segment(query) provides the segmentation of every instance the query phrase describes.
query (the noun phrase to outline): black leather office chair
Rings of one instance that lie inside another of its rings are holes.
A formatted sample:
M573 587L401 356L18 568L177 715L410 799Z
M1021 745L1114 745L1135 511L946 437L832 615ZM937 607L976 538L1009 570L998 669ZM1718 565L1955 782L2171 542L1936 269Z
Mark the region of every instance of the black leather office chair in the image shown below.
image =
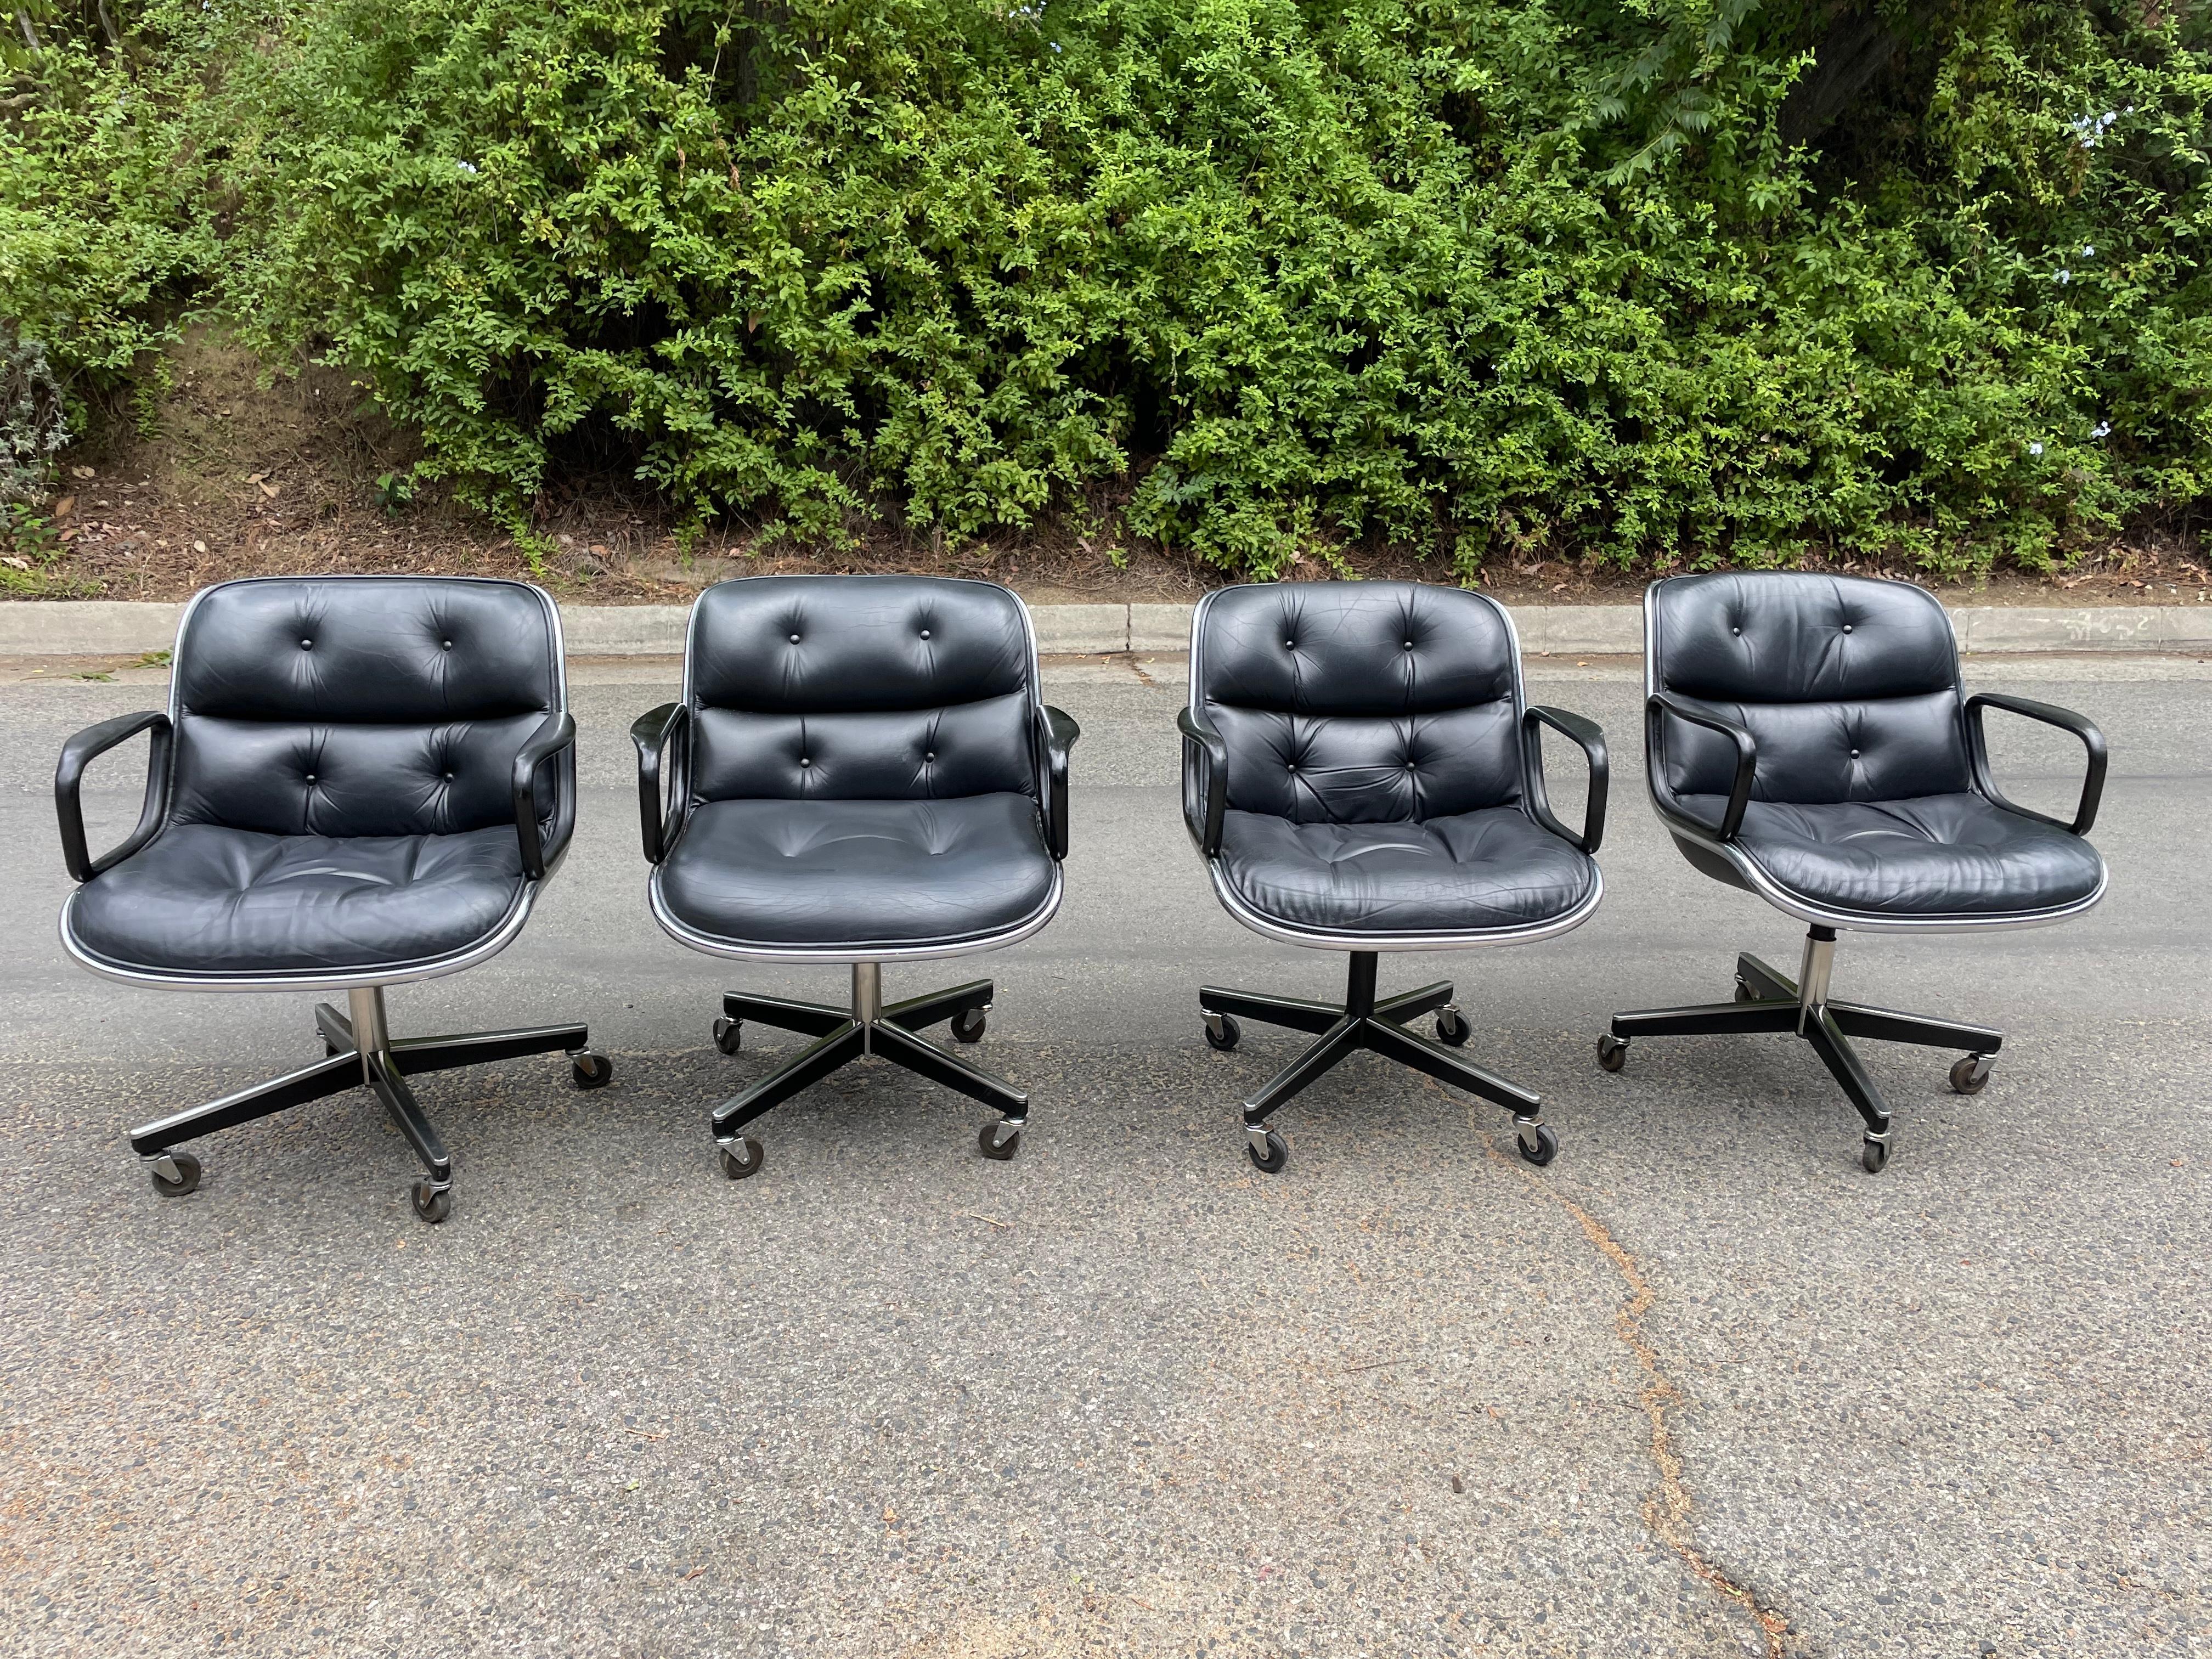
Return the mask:
M1735 1003L1622 1013L1598 1043L1601 1065L1620 1071L1630 1041L1639 1036L1795 1032L1812 1045L1863 1117L1863 1167L1877 1173L1889 1158L1893 1116L1850 1042L1855 1036L1967 1050L1949 1073L1954 1091L1978 1093L2002 1040L1996 1030L1831 1000L1828 991L1838 930L1920 933L2040 926L2081 915L2100 900L2107 879L2101 858L2084 838L2094 821L2107 761L2099 729L2078 714L2017 696L1964 694L1948 615L1932 595L1910 583L1801 573L1684 575L1653 584L1645 599L1647 772L1654 805L1683 854L1702 872L1753 893L1809 927L1796 981L1746 953L1738 957ZM2086 746L2087 770L2075 817L2065 823L2007 802L1991 780L1983 728L1990 708L2015 713L2072 732Z
M1193 618L1189 704L1182 714L1184 816L1222 903L1237 920L1270 939L1351 953L1344 1006L1207 987L1199 994L1209 1043L1225 1051L1239 1042L1241 1016L1316 1035L1317 1040L1244 1106L1248 1155L1263 1172L1283 1169L1288 1148L1267 1118L1354 1050L1367 1049L1510 1109L1523 1158L1549 1163L1559 1145L1534 1095L1450 1053L1469 1036L1448 981L1376 1000L1377 952L1525 943L1568 932L1595 911L1602 889L1594 855L1601 836L1607 792L1607 756L1600 728L1579 716L1524 704L1516 636L1506 611L1484 594L1406 583L1349 582L1237 586L1208 594ZM1553 815L1544 787L1539 728L1547 724L1583 746L1591 770L1585 825L1578 835ZM1408 1031L1407 1022L1433 1011L1438 1042Z
M373 1091L426 1166L411 1199L425 1221L443 1221L451 1208L451 1159L405 1081L410 1075L556 1050L568 1051L579 1086L603 1085L613 1073L580 1024L407 1041L389 1037L383 988L454 972L487 960L515 938L569 841L574 811L573 748L557 612L546 593L522 583L449 578L311 577L249 579L204 590L187 608L176 641L168 710L122 716L82 732L64 746L55 780L64 854L76 887L60 913L64 945L84 966L125 982L202 990L346 989L349 1013L319 1004L314 1012L328 1056L313 1066L137 1128L130 1139L164 1195L193 1192L203 1168L179 1143L364 1085ZM78 795L85 765L102 751L145 731L153 733L142 818L126 842L98 860L89 856Z
M1067 840L1067 752L1079 733L1073 720L1043 704L1029 612L1008 589L980 581L927 578L769 576L722 582L702 593L690 617L683 697L636 721L641 824L653 915L672 938L701 951L744 960L850 963L851 1002L846 1008L730 993L714 1036L724 1054L738 1053L744 1018L817 1039L788 1063L717 1109L711 1120L726 1175L742 1179L762 1167L763 1149L746 1127L801 1090L870 1052L1000 1111L979 1138L986 1157L1012 1158L1027 1120L1027 1095L915 1034L942 1021L963 1044L981 1040L994 989L988 979L884 1005L881 963L945 957L1011 945L1042 929L1059 907Z

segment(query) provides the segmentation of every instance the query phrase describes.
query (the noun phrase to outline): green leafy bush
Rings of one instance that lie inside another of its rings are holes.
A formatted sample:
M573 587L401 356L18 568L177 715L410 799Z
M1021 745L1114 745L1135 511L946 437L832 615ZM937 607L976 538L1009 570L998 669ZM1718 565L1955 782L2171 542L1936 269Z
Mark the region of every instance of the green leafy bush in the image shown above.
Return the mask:
M44 592L48 588L45 567L53 563L59 546L55 526L40 509L53 477L53 457L70 441L62 389L53 374L46 351L37 342L21 339L13 329L0 323L0 591Z
M1434 548L1464 570L1499 552L1568 551L1625 563L1787 562L1807 549L1900 550L1933 570L2048 562L2091 538L2202 499L2212 463L2212 64L2202 7L2046 0L1889 0L1860 8L1738 0L1041 0L1009 9L969 0L295 0L259 23L165 25L170 113L125 114L82 173L140 216L111 248L86 229L45 264L64 291L112 258L113 314L157 327L156 283L191 275L274 353L307 348L366 372L392 414L422 431L425 473L514 523L554 471L616 456L691 514L755 514L822 537L879 513L959 534L1020 524L1101 479L1133 474L1133 524L1231 569L1278 574L1301 552L1352 560L1368 538ZM20 219L0 218L0 313L23 310ZM84 361L130 338L122 321L79 331Z
M0 325L44 349L69 396L123 388L135 374L161 376L160 349L173 341L194 296L204 294L220 264L227 203L219 134L227 118L216 94L234 41L217 17L196 7L164 0L125 37L105 0L88 0L84 11L32 0L15 11L15 34L0 51L15 90L0 102Z
M54 375L45 349L38 342L21 338L13 328L0 323L0 507L42 498L52 478L53 456L67 444L70 435L60 385Z

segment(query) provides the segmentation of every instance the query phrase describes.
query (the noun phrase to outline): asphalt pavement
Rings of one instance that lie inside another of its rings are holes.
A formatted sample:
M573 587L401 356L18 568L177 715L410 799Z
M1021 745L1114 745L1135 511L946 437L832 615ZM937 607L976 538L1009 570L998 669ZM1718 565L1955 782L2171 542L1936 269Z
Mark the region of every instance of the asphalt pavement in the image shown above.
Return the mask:
M1844 938L1837 994L2003 1026L2007 1045L1984 1094L1948 1094L1946 1054L1866 1045L1900 1126L1888 1170L1859 1170L1857 1121L1805 1045L1784 1038L1638 1043L1619 1076L1596 1069L1592 1042L1614 1009L1725 998L1737 949L1795 968L1795 924L1686 866L1644 799L1632 664L1532 663L1531 694L1601 720L1614 750L1604 907L1565 939L1511 950L1384 959L1383 989L1455 977L1476 1059L1541 1091L1563 1150L1545 1170L1522 1163L1504 1114L1360 1056L1279 1113L1291 1162L1269 1178L1244 1159L1237 1106L1300 1039L1251 1027L1234 1054L1208 1050L1194 1009L1201 981L1335 997L1343 959L1262 941L1219 912L1176 813L1176 659L1056 663L1049 694L1082 722L1066 904L1042 935L994 957L886 969L887 997L988 973L999 986L981 1059L1031 1089L1032 1123L1011 1164L977 1156L982 1110L880 1064L851 1067L765 1120L763 1173L726 1182L705 1128L709 1107L781 1059L796 1038L757 1031L729 1058L708 1036L725 987L837 999L842 972L713 962L664 939L646 912L626 724L674 690L669 663L582 665L574 676L584 789L578 843L520 942L483 969L391 993L398 1035L586 1018L617 1077L584 1094L552 1057L425 1079L418 1091L458 1166L453 1220L424 1227L406 1202L415 1163L364 1091L206 1140L199 1193L161 1200L125 1144L129 1126L316 1057L308 997L162 994L97 981L62 955L50 773L68 732L162 698L159 678L0 683L0 830L12 939L0 987L0 1654L1103 1656L1107 1655L2200 1655L2212 1650L2212 1310L2206 837L2212 811L2212 665L2189 659L2047 658L1971 664L1968 679L2077 707L2105 725L2114 757L2097 840L2113 869L2106 903L2075 924L1993 937ZM2000 770L2036 803L2071 799L2070 738L2007 729ZM111 839L136 816L135 750L96 772L87 800Z

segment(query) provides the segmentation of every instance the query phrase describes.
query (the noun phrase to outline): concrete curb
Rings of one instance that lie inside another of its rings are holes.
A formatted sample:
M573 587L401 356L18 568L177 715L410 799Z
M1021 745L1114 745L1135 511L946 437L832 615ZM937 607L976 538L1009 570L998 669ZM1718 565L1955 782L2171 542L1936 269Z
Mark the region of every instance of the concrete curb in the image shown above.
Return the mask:
M576 656L682 655L689 607L667 605L624 606L562 606L561 615L567 652Z
M64 602L17 602L0 604L0 655L116 655L167 650L172 646L184 606L180 604L86 600Z
M2212 649L2212 605L2155 607L1955 607L1951 612L1963 648L1971 653L2118 651L2186 652ZM0 656L133 654L170 648L183 606L176 604L88 600L0 603ZM1042 605L1032 609L1040 648L1048 655L1179 652L1187 648L1193 606L1177 604ZM1524 651L1531 654L1638 655L1642 647L1641 608L1629 605L1528 605L1511 608ZM673 656L682 653L686 606L562 606L568 650L578 657Z

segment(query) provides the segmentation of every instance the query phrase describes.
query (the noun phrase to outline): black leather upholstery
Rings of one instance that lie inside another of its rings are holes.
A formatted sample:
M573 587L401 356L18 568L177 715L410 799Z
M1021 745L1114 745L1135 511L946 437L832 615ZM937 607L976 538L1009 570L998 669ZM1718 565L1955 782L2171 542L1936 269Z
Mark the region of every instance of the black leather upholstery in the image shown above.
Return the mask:
M757 577L715 585L696 603L687 646L688 752L655 892L678 927L721 945L830 951L949 946L990 939L1040 917L1058 898L1057 861L1045 828L1044 731L1027 619L1018 599L1001 586L976 581L908 577Z
M447 835L513 822L508 788L514 755L556 705L558 670L545 603L537 591L519 583L433 579L364 577L252 580L210 589L194 607L174 664L178 755L172 817L281 835Z
M253 975L403 967L465 951L502 927L520 901L524 884L512 824L447 836L340 837L272 835L210 824L173 825L140 854L82 888L71 913L75 935L84 947L109 962L162 972Z
M1998 915L2062 908L2089 898L2103 878L2102 860L2087 842L2069 832L1994 805L1977 794L1959 793L1892 801L1795 804L1753 801L1747 810L1739 839L1742 849L1778 884L1828 909L1882 915ZM1691 797L1693 811L1718 812L1720 799Z
M1514 655L1504 617L1480 595L1407 583L1293 583L1225 589L1207 604L1200 704L1229 747L1228 806L1304 823L1395 822L1451 815L1518 801L1520 787Z
M1904 582L1800 573L1723 573L1667 579L1650 592L1652 686L1667 700L1747 732L1757 751L1739 834L1719 837L1739 753L1726 734L1658 713L1648 763L1655 800L1701 869L1747 886L1741 873L1698 841L1722 841L1783 890L1818 909L1865 918L1997 918L2063 908L2090 898L2104 878L2101 860L2080 836L1991 800L1978 785L1968 750L1954 636L1940 602L1924 590Z
M1199 729L1218 732L1227 761L1217 872L1240 906L1291 931L1368 935L1493 933L1537 927L1572 912L1595 891L1596 866L1583 852L1533 817L1525 793L1524 742L1514 641L1503 611L1480 594L1402 582L1254 585L1220 591L1206 603L1197 641L1194 701Z
M525 901L526 884L514 801L516 756L560 709L560 665L550 601L523 583L441 578L318 577L253 579L210 588L195 602L178 643L172 692L174 741L164 825L146 847L82 884L70 903L70 928L85 951L115 966L180 977L258 976L415 966L466 951L500 931ZM557 861L574 825L573 749L561 747L535 775L535 798L545 860Z
M1029 632L1017 599L990 584L917 578L774 577L720 584L702 595L693 612L689 644L692 713L691 793L695 799L931 799L1001 792L1036 795Z
M1004 933L1036 915L1053 897L1054 866L1037 835L1036 804L1025 795L1003 792L933 800L721 800L699 805L663 867L661 891L665 903L686 926L711 937L802 947L829 941L860 947L951 943Z
M1595 882L1593 861L1569 843L1536 824L1516 805L1424 820L1313 823L1233 810L1225 815L1220 862L1223 875L1240 901L1266 917L1303 929L1354 933L1478 933L1536 925L1571 912L1588 898Z
M1652 590L1656 687L1743 726L1759 744L1753 799L1805 803L1893 799L1963 790L1968 784L1955 646L1948 617L1933 596L1909 584L1857 578L1784 573L1729 573L1669 579ZM1666 782L1676 793L1727 793L1734 753L1717 735L1680 726L1668 734Z

